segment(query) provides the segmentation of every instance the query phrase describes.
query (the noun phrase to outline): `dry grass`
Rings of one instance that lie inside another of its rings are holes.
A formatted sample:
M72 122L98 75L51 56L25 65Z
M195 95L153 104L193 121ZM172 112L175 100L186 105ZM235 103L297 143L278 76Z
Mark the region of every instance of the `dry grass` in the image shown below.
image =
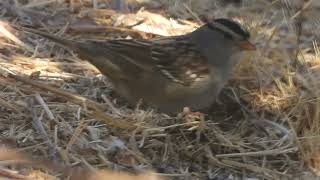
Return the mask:
M298 45L296 34L292 27L290 17L285 18L282 7L276 2L272 3L266 0L246 1L241 7L223 6L215 1L192 1L188 0L166 1L154 1L150 4L144 4L151 12L144 10L128 14L107 10L110 4L94 1L100 9L94 7L90 1L53 1L49 0L35 1L30 0L12 1L10 5L4 0L0 5L1 24L0 28L0 140L4 145L17 149L21 152L30 154L33 158L46 160L72 168L80 166L87 170L110 169L135 173L151 170L157 171L157 175L170 179L243 179L247 178L270 179L311 179L316 177L309 170L320 174L320 52L317 46L318 33L313 29L320 26L312 21L306 21ZM173 35L186 33L197 27L204 16L209 17L230 17L238 20L249 27L258 49L254 54L248 54L235 70L233 77L208 115L184 115L170 116L136 108L128 108L123 101L113 94L112 85L94 67L52 43L33 35L14 30L9 26L24 26L28 25L66 37L96 39L106 39L131 36L135 38L148 38L160 35ZM7 168L9 164L0 162L0 176L4 172L12 175L33 178L39 168L21 167ZM64 174L46 170L37 179L42 179L45 173L52 178L62 178ZM309 13L320 7L316 3L308 6L301 14ZM140 4L129 4L134 8L138 8Z

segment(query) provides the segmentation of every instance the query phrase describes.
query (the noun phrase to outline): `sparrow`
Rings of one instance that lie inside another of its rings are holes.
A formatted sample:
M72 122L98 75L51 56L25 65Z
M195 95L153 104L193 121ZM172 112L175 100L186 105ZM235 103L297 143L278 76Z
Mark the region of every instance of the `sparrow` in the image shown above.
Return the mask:
M249 31L239 23L230 19L220 18L208 22L192 32L183 35L150 39L122 39L98 41L91 40L81 41L71 40L34 29L24 28L27 31L44 37L69 49L78 54L80 58L88 61L110 80L114 87L115 92L125 99L132 105L136 105L140 100L149 107L154 108L161 112L168 113L174 113L181 112L185 106L195 110L199 110L209 108L230 77L233 67L240 61L242 52L246 50L256 50L255 45L249 41L250 37Z

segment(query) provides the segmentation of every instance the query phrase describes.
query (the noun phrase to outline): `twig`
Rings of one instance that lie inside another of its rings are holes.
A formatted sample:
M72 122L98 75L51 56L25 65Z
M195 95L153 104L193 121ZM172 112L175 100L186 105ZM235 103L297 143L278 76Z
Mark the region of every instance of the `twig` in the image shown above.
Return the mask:
M190 7L185 4L183 4L183 5L188 12L201 24L203 24L203 22L196 13L193 12L190 8Z
M36 111L35 110L34 105L32 100L30 100L28 104L29 104L30 110L32 116L33 122L34 127L47 143L47 144L49 148L49 153L52 158L55 158L56 154L56 149L44 127L41 120L40 119L37 115Z
M2 169L0 168L0 178L2 179L1 177L6 177L12 179L21 179L26 180L30 180L33 179L26 176L18 174L15 173L11 171L6 169Z
M59 89L48 85L43 83L37 82L31 79L26 78L9 72L8 77L9 77L14 79L41 89L44 90L49 91L58 95L66 98L74 103L88 107L94 111L92 112L88 112L88 115L94 118L104 121L109 125L110 125L116 128L125 129L127 130L136 128L136 126L128 121L125 122L121 119L115 119L110 115L102 111L106 108L101 104L93 101L79 95L76 95Z
M279 172L275 171L265 168L260 167L253 165L242 163L230 160L221 160L221 162L227 165L238 168L249 170L256 173L263 174L270 179L275 179L280 180L280 176L281 176L285 175Z
M227 166L228 168L228 165L227 165L223 163L218 159L215 157L214 156L212 152L208 146L206 146L205 149L205 155L208 159L209 164L216 166L222 167L226 167Z
M19 108L3 99L3 98L0 97L0 106L5 107L14 111L16 113L20 113L18 114L23 115L23 113Z
M0 33L4 35L7 38L23 48L31 52L34 52L34 49L30 46L26 44L20 40L18 38L5 28L6 23L2 21L0 21Z
M81 121L79 125L74 131L72 135L72 136L67 144L66 149L65 147L66 152L70 150L72 146L76 141L81 134L83 130L87 127L87 124L83 121Z
M298 150L297 147L293 147L295 148L282 149L278 149L268 150L253 152L237 153L223 154L219 154L215 156L219 158L231 157L235 157L252 156L264 156L269 155L276 156L274 155L284 154L297 151Z
M23 6L21 6L22 9L33 8L37 7L39 8L43 6L49 5L50 4L55 3L58 1L56 0L48 0L44 1L34 1L31 3L29 3Z
M42 106L46 113L49 119L50 120L51 120L55 119L53 114L43 99L39 93L36 93L35 96L35 98L41 106Z
M28 84L41 89L49 91L61 96L66 97L77 104L82 105L86 105L86 106L96 110L102 110L106 107L104 107L100 104L81 96L70 93L53 87L49 85L43 83L37 82L31 79L26 78L18 75L13 74L9 74L9 77L13 78L18 81Z
M120 116L121 117L122 116L120 111L116 108L114 106L112 102L103 94L101 96L102 98L109 107L111 108L112 112Z
M252 120L253 123L259 123L263 124L264 123L265 125L269 125L273 126L282 132L284 135L285 137L285 135L290 136L291 134L291 133L288 129L281 125L273 121L265 119L261 119L257 120Z
M302 14L304 10L308 8L311 4L313 0L310 0L304 4L302 8L295 13L295 14L290 17L290 20L292 20L296 18Z

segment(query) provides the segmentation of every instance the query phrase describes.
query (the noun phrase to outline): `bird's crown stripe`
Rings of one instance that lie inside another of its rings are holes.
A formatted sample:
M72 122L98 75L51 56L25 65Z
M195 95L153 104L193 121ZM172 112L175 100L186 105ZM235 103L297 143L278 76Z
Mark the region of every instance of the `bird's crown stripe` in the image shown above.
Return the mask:
M238 39L243 39L240 35L234 32L234 31L220 23L215 22L211 22L211 23L213 26L214 27L221 30L221 31L229 33L229 34Z

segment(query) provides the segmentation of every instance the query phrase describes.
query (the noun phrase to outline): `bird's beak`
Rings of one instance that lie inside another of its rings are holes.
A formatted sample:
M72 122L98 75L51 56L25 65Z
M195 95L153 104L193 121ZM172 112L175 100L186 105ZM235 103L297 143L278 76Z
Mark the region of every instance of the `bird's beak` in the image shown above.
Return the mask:
M250 50L248 51L252 50L250 51L256 50L256 49L255 45L251 43L251 42L247 40L242 40L244 41L240 41L238 44L239 47L244 50Z

